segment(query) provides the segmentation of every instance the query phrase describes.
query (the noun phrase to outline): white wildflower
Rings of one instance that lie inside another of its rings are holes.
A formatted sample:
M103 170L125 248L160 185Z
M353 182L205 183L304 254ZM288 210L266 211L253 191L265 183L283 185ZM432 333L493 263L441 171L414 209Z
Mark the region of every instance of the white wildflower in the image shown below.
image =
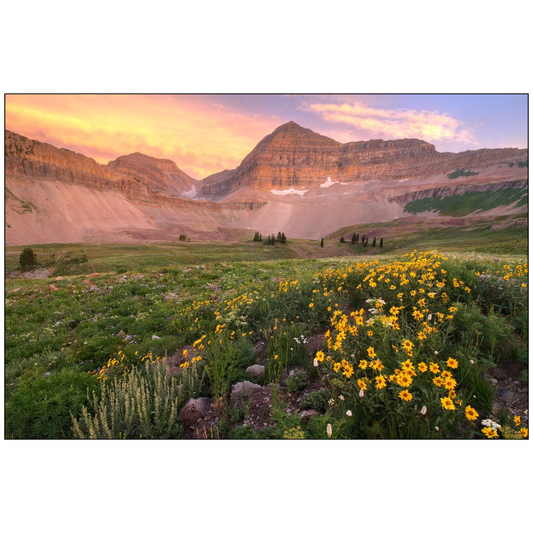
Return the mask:
M421 410L421 414L424 415L426 415L427 411L427 407L425 406L423 406Z
M327 432L328 437L331 437L332 435L332 428L331 424L327 424L326 432Z
M340 395L338 396L339 400L344 401L345 399L343 395Z
M346 416L351 417L352 415L352 414L351 410L347 410L349 411L346 411Z
M363 389L362 388L359 392L359 397L362 398L364 397L364 393L365 394Z
M335 401L333 398L330 398L328 401L328 403L330 406L334 405Z
M427 318L427 321L431 321L432 319L432 314L429 314Z
M436 425L435 429L438 433L439 430L439 427L437 426Z
M319 365L319 363L317 359L315 357L313 361L313 366L316 367L320 366Z

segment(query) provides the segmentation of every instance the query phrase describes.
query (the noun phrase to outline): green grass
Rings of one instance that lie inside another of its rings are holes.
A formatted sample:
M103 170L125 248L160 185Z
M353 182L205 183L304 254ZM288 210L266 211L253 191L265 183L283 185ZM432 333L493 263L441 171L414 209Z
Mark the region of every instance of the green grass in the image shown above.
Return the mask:
M478 172L470 171L464 170L466 169L462 169L449 174L448 173L448 177L451 179L456 179L460 177L468 177L480 174Z
M426 211L436 211L443 215L461 217L479 211L487 211L502 206L506 206L519 201L524 205L524 197L527 193L527 188L509 188L499 191L472 192L440 198L426 198L413 201L406 204L405 211L414 214Z
M291 240L286 244L278 244L274 246L267 246L261 243L243 242L189 243L133 245L117 244L113 245L61 244L31 245L40 265L46 268L52 267L55 275L79 275L97 272L126 272L134 269L138 272L145 272L157 268L178 268L203 264L224 263L232 261L263 261L287 259L342 256L364 253L362 249L341 246L339 242L327 243L321 250L319 241L301 240ZM19 268L19 257L24 247L20 245L6 248L5 265L7 274ZM78 262L72 259L87 256L87 262Z

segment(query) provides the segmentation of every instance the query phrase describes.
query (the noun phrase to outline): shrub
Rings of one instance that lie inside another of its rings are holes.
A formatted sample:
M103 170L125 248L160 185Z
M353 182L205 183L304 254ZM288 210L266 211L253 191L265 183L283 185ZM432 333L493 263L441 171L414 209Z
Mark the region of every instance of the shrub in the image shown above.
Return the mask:
M106 439L129 438L180 438L183 433L183 425L178 419L180 401L177 391L177 380L170 376L167 364L154 364L146 361L144 369L133 369L122 378L115 378L109 385L104 383L100 395L93 392L92 397L88 394L91 411L83 406L81 416L77 419L72 415L74 438Z

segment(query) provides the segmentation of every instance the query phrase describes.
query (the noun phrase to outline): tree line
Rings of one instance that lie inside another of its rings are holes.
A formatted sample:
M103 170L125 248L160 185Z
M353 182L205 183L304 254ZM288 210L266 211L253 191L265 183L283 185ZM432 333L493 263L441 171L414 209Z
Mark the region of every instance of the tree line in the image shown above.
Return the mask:
M369 242L368 237L364 234L360 237L359 233L354 232L351 237L350 241L352 245L359 245L359 241L363 247L367 247ZM377 247L378 245L376 236L374 237L372 243L372 247ZM379 245L380 249L384 247L384 242L383 238L380 238ZM347 242L344 236L342 236L339 238L340 243L345 243ZM321 239L320 247L324 247L324 238Z
M267 245L274 245L277 243L286 244L287 240L286 236L285 236L284 232L278 232L277 236L274 234L268 235L266 239L262 236L262 234L256 231L255 236L254 234L253 242L262 242Z

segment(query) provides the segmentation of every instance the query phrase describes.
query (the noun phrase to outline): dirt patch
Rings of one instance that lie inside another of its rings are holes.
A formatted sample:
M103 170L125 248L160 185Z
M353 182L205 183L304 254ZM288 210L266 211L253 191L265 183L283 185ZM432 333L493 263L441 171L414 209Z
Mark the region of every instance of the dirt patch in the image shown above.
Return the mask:
M16 271L12 272L7 275L7 278L12 279L44 279L49 278L53 276L53 269L38 268L28 272Z
M492 413L494 415L502 411L507 411L511 418L517 415L521 417L522 426L528 426L528 384L522 378L523 372L527 370L527 365L513 361L503 361L495 368L491 369L487 372L488 376L496 391Z

